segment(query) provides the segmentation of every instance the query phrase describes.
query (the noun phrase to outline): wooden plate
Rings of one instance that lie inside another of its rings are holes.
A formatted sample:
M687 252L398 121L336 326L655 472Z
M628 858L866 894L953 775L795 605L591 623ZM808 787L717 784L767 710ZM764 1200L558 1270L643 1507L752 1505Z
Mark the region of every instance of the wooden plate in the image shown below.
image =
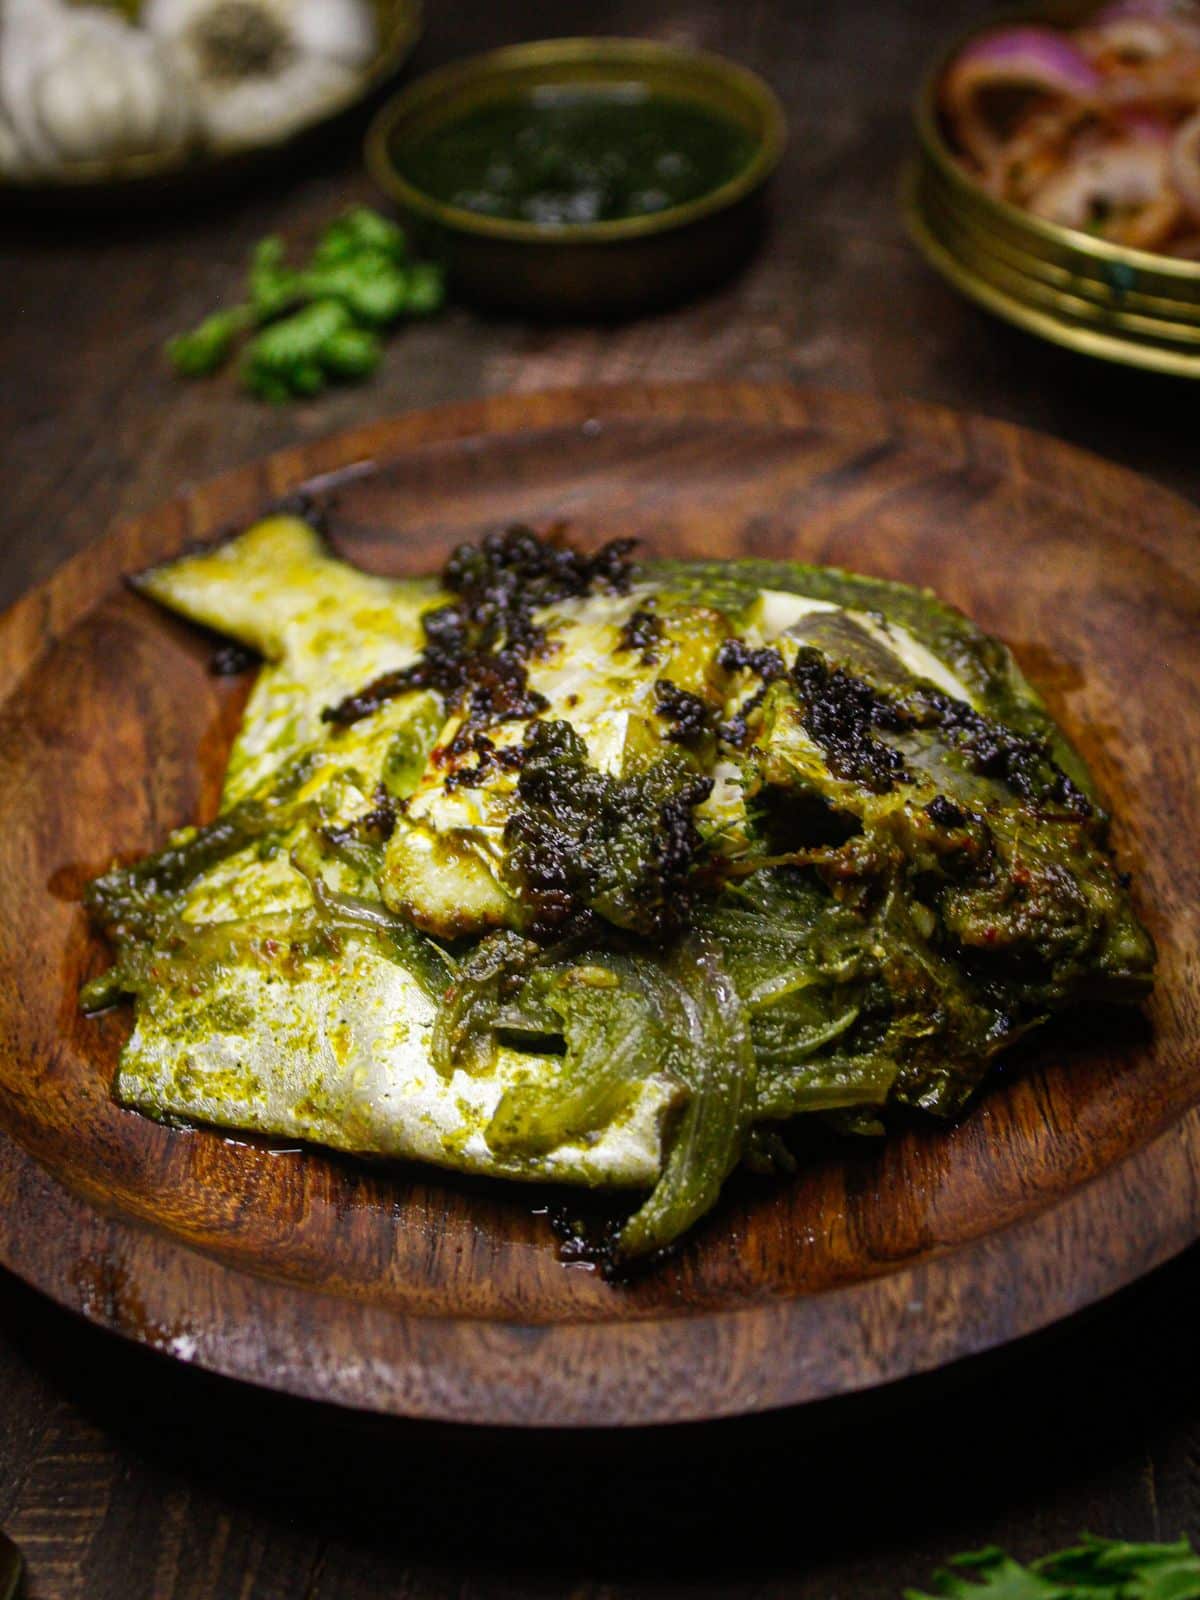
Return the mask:
M384 422L241 469L119 529L7 614L0 634L0 1260L68 1307L163 1352L255 1383L377 1412L494 1424L617 1425L712 1417L788 1405L880 1384L1007 1341L1089 1304L1179 1250L1200 1232L1199 725L1196 703L1200 600L1200 517L1179 499L1074 450L1012 428L925 407L743 387L688 386L510 397ZM107 1088L127 1017L80 1018L75 986L100 960L74 897L85 874L211 808L243 689L208 673L211 644L122 589L121 575L250 519L276 497L307 483L332 503L341 546L372 569L426 571L453 542L512 519L570 519L584 538L636 532L658 553L797 556L929 584L1008 640L1090 760L1118 818L1116 841L1162 952L1159 984L1145 1016L1081 1015L1035 1042L955 1130L916 1126L875 1149L821 1154L794 1182L735 1179L717 1214L657 1273L625 1288L561 1262L538 1194L407 1167L386 1168L158 1125L115 1107Z

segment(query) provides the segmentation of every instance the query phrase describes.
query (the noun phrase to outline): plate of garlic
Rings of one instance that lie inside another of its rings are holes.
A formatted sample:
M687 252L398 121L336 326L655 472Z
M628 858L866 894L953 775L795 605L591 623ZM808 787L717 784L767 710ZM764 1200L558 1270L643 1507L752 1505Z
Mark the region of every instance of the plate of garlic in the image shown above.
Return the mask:
M407 58L420 31L421 0L91 0L0 0L0 182L40 192L139 182L237 160L281 145L354 105Z

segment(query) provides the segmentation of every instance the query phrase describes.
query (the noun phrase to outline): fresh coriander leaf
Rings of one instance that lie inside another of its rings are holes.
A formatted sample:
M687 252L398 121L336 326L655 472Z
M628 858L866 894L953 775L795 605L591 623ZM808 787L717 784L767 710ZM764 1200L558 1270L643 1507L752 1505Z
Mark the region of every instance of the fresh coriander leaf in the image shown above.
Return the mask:
M320 238L313 256L314 265L322 267L346 260L365 251L379 252L397 263L406 259L407 241L403 228L369 208L359 207L349 211L331 225Z
M913 1590L905 1591L904 1600L1076 1600L1075 1591L1050 1581L1016 1562L995 1546L949 1558L949 1567L934 1574L935 1591L931 1594Z
M1045 1557L1033 1564L1036 1571L1057 1581L1074 1584L1081 1596L1116 1594L1120 1600L1200 1600L1200 1562L1186 1537L1173 1544L1129 1542L1105 1539L1085 1534L1078 1546Z
M247 290L255 318L260 323L272 321L293 307L303 295L298 275L286 266L284 242L276 236L270 236L260 241L253 251L247 283Z
M407 309L410 291L408 272L380 252L363 253L328 265L315 267L302 275L301 281L306 292L314 298L330 298L340 300L357 319L372 324L383 324L393 321Z
M434 263L420 262L413 264L407 271L407 290L404 310L411 316L424 316L432 314L441 308L445 300L445 279L441 267Z
M258 398L273 404L281 405L293 398L293 393L288 383L267 373L244 368L242 375L243 386Z
M906 1591L905 1600L1200 1600L1200 1561L1186 1537L1172 1544L1117 1541L1084 1534L1077 1546L1042 1557L1025 1568L994 1547L952 1558L949 1569L934 1574L935 1592Z
M1164 1563L1126 1581L1121 1591L1121 1600L1196 1600L1200 1595L1200 1574L1194 1557L1177 1563Z
M289 382L294 393L306 397L318 394L326 385L326 376L323 366L317 361L299 362L289 371Z
M353 325L350 313L338 301L321 301L306 307L261 331L247 347L243 365L243 378L250 391L275 399L280 384L295 393L311 396L324 386L324 360L330 342Z
M209 375L219 369L228 357L236 337L249 325L250 315L247 307L239 306L212 314L192 330L169 340L166 351L168 360L179 374L190 377Z
M350 381L370 375L383 355L374 331L404 316L430 315L444 303L445 291L441 268L429 263L408 263L405 232L395 223L364 207L349 210L322 233L308 268L298 271L287 264L285 242L275 234L262 239L251 253L245 304L213 315L193 331L170 341L165 354L181 375L196 376L213 372L227 359L238 335L257 325L263 330L247 350L242 366L242 385L251 393L274 402L318 392L330 377ZM330 320L335 305L339 321L335 327Z
M360 328L346 328L330 336L323 347L322 362L326 371L342 380L351 380L368 376L378 366L382 356L382 346L377 336L369 330Z

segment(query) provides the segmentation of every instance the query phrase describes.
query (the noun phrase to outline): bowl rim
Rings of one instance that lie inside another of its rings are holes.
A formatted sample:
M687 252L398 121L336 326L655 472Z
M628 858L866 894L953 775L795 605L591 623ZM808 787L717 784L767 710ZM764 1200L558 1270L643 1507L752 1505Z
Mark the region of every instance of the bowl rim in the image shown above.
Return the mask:
M980 277L965 265L937 237L924 216L919 195L920 168L915 161L903 170L900 187L901 208L907 232L926 262L962 294L989 312L1030 334L1069 351L1113 363L1183 379L1200 379L1200 353L1177 352L1093 327L1070 324L1038 306L1030 305Z
M1009 7L960 31L940 50L923 77L914 105L914 118L921 147L944 179L955 189L1015 227L1044 242L1087 259L1144 273L1153 273L1192 284L1200 284L1200 263L1118 244L1036 216L1021 207L992 195L970 174L942 134L937 101L938 86L954 58L973 39L1016 23L1042 22L1049 26L1063 26L1045 3L1030 3Z
M365 154L368 170L380 189L408 210L453 232L485 239L558 246L622 242L667 233L699 219L727 209L762 186L778 166L788 136L786 116L775 90L757 73L714 52L632 36L566 36L507 46L454 61L421 77L391 98L377 113L366 134ZM757 109L763 120L750 161L733 177L695 199L648 215L587 223L550 224L490 216L441 201L405 178L392 159L390 144L395 129L411 114L480 80L501 80L515 70L531 67L571 66L585 61L637 69L648 64L677 63L733 83Z
M1107 305L1089 301L1071 290L1040 282L973 234L954 211L940 206L927 189L920 196L922 222L967 273L1026 305L1062 321L1066 327L1093 330L1150 348L1172 350L1200 360L1200 320L1179 321L1160 314L1149 314L1123 302Z
M1162 323L1177 321L1200 326L1200 296L1169 295L1152 279L1140 278L1130 289L1115 283L1102 264L1080 255L1067 260L1058 256L1034 251L1029 240L1017 232L1006 232L995 218L955 204L954 198L946 193L938 171L921 155L922 174L928 181L922 196L924 210L928 213L931 202L938 203L960 232L969 236L977 249L1007 264L1012 271L1020 273L1031 286L1081 298L1099 311L1118 309Z

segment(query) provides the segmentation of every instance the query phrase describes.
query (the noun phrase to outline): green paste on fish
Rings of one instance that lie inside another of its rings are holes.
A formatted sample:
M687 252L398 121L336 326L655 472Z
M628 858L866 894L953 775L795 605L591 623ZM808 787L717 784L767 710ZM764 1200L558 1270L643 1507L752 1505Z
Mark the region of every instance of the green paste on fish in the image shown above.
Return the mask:
M303 1139L358 1154L419 1160L467 1172L628 1192L610 1250L618 1262L664 1249L710 1209L733 1168L788 1169L796 1118L816 1115L850 1132L882 1132L897 1108L957 1116L1001 1050L1055 1013L1086 1001L1138 1002L1150 987L1155 954L1109 851L1106 820L1088 774L1003 646L929 594L869 577L781 562L635 562L627 540L587 554L519 527L458 549L437 579L370 576L339 560L305 521L274 515L228 543L163 565L137 580L145 596L262 654L213 822L175 831L158 854L95 879L86 901L116 960L82 995L89 1011L132 997L136 1020L116 1077L118 1101L146 1114Z

